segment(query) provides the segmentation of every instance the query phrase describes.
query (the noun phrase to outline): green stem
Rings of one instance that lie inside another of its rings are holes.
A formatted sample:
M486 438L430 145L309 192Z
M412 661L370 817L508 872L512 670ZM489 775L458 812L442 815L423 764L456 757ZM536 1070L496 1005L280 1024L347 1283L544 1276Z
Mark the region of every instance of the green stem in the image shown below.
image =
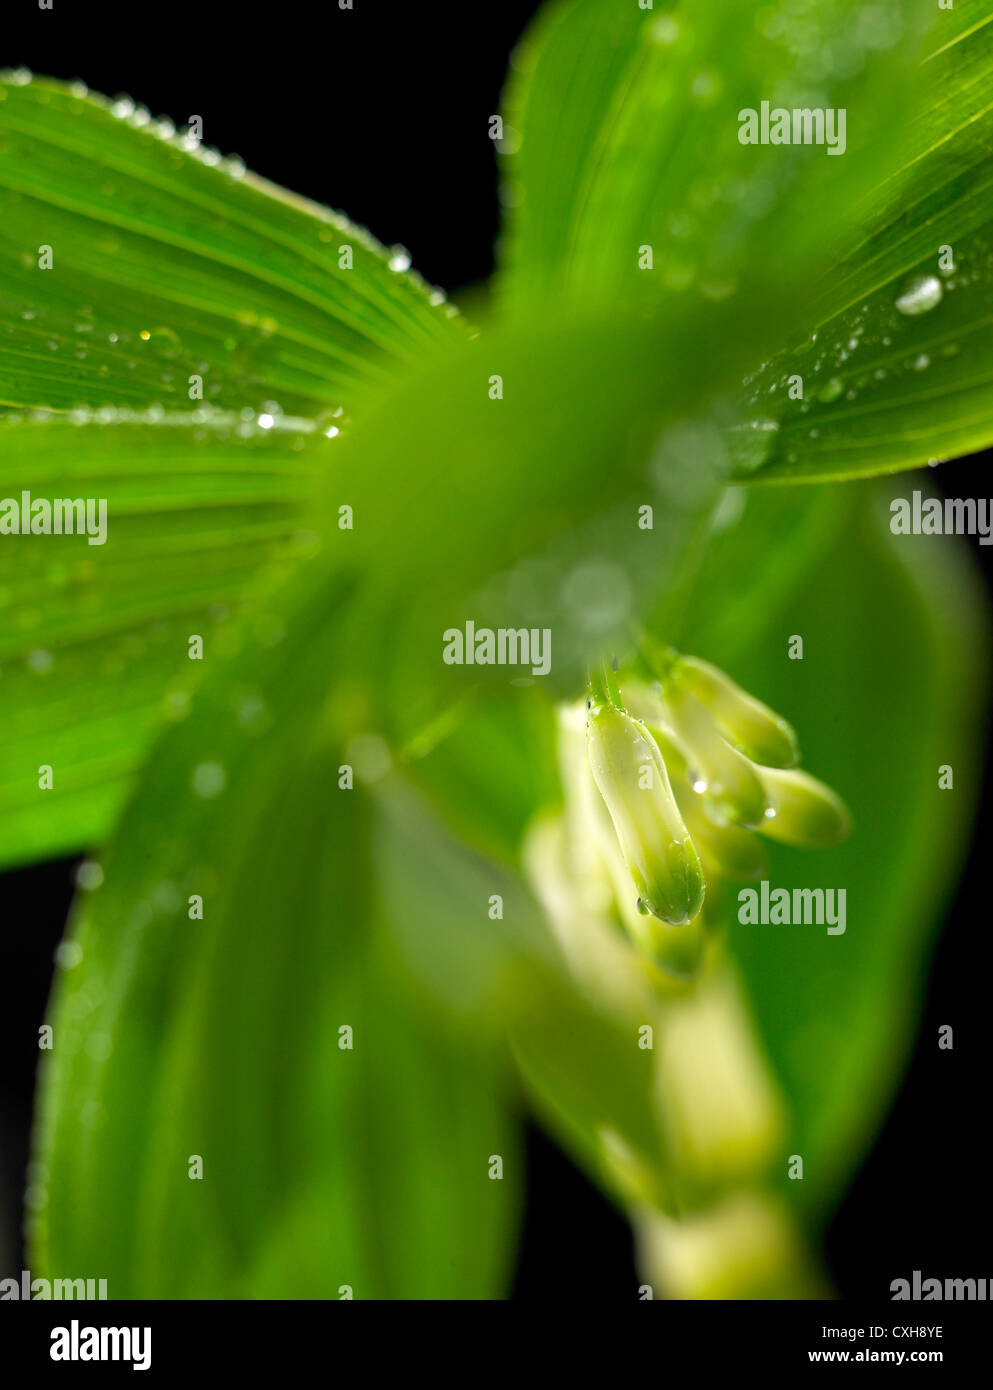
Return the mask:
M617 673L613 668L613 658L607 657L600 662L591 664L588 670L588 687L593 698L600 703L612 705L619 709L624 709L618 682Z

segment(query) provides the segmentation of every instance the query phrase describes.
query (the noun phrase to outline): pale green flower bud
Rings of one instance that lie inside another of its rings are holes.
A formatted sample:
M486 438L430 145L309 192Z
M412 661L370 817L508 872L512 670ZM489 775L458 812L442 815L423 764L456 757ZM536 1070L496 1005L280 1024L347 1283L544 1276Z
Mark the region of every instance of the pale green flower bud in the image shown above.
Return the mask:
M698 914L703 904L705 885L701 863L681 818L658 747L643 724L607 702L592 701L588 710L587 733L590 764L596 784L607 807L638 898L654 916L674 926L688 923Z
M724 739L713 723L704 705L676 681L665 687L665 702L676 734L685 752L689 778L694 789L703 796L708 812L718 824L731 823L751 827L759 826L765 817L767 802L765 789L754 764Z
M615 856L616 872L614 876L615 899L620 917L631 940L643 956L667 975L686 981L696 978L703 962L707 936L701 912L691 920L677 924L671 924L656 917L636 894L631 878L618 848Z
M759 881L767 870L767 855L762 843L753 832L734 825L717 826L702 811L698 795L690 790L687 798L677 797L690 835L699 853L708 878L725 878L736 881Z
M767 816L760 828L764 834L789 844L812 848L826 848L840 843L851 832L851 816L843 801L824 783L800 770L782 770L762 768L761 773L769 801Z
M788 723L767 706L750 695L713 665L694 657L680 656L673 663L666 681L667 697L671 686L689 692L701 703L729 741L743 754L754 762L774 768L790 768L799 761L797 735Z
M677 803L692 841L700 856L708 882L720 878L735 880L758 881L764 876L767 866L767 857L764 845L752 832L733 825L718 826L704 813L702 796L692 789L684 754L671 731L650 722L648 728L657 743L670 776Z

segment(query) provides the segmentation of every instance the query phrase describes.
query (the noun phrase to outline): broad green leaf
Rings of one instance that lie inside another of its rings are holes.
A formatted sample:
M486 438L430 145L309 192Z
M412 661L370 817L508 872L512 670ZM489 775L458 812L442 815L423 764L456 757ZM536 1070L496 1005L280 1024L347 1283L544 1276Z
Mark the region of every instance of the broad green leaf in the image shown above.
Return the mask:
M414 361L435 345L464 337L464 328L449 319L441 296L405 273L410 257L383 249L345 218L249 174L239 159L226 159L124 98L111 102L75 87L7 71L0 83L0 405L70 409L81 406L190 408L191 376L202 379L203 400L223 410L262 409L273 400L289 413L312 416L354 402L357 392L383 377L390 361Z
M847 930L831 937L824 926L731 925L731 943L744 969L759 1025L790 1103L793 1124L787 1152L804 1156L804 1183L784 1183L792 1199L822 1215L829 1211L867 1150L891 1100L916 1029L931 939L966 848L974 805L989 643L988 617L973 567L958 543L944 538L891 536L884 488L877 484L852 485L831 546L786 602L755 613L736 633L720 622L701 632L702 651L793 722L800 734L805 766L839 790L853 811L855 830L847 845L828 851L793 851L771 844L769 880L773 887L846 889ZM777 518L776 494L755 493L756 510L741 526L755 536L767 501ZM786 647L792 634L803 637L803 660L789 660ZM954 790L939 789L939 769L954 768Z
M46 1269L100 1267L115 1297L336 1297L345 1285L358 1297L495 1297L502 1291L520 1165L494 1050L404 971L389 929L377 832L379 813L360 779L350 791L340 786L342 720L335 705L321 717L342 654L330 613L345 598L340 588L275 650L253 639L232 671L219 663L189 722L168 731L119 830L101 885L82 904L75 934L61 952L51 1059L43 1084L39 1153L47 1168L46 1200L34 1232L36 1257ZM458 926L467 911L458 894L421 902L403 859L404 910L430 940L440 904ZM227 698L235 675L250 690L258 717L248 724L235 718ZM462 927L487 933L486 898L475 890ZM430 863L430 831L422 816L416 855ZM494 1154L506 1164L503 1182L488 1176ZM202 1180L187 1176L194 1154L203 1160ZM202 921L189 916L193 896L202 899Z
M0 863L7 864L80 850L103 840L161 720L184 718L189 708L172 683L175 677L204 663L190 661L190 637L202 637L204 662L211 662L227 611L242 605L271 569L282 570L308 551L314 540L307 528L308 501L333 459L335 441L281 418L268 429L214 413L134 418L105 411L101 423L20 420L0 422L0 500L78 498L107 501L104 544L91 544L88 535L3 535L0 539L0 712L4 730L0 769ZM51 789L40 788L42 767L52 768Z
M667 292L729 294L771 258L787 273L805 264L820 276L814 311L799 337L783 322L778 352L750 373L742 402L745 423L731 435L741 479L801 480L889 472L984 447L993 436L988 339L993 205L989 169L993 110L986 100L993 50L989 0L974 0L931 17L930 51L919 49L910 9L823 4L802 19L788 6L711 5L702 13L682 5L619 13L607 0L575 0L544 14L523 45L505 105L521 152L507 155L511 212L505 254L504 298L512 305L539 295L614 294L642 300ZM847 113L848 148L842 159L797 157L794 147L737 145L737 113L762 103L824 106L826 95ZM650 247L654 264L639 269L638 256ZM914 74L904 67L918 52L925 58Z
M989 329L993 301L993 110L988 95L993 68L993 9L988 0L974 0L943 12L934 35L936 49L923 65L921 97L905 132L900 163L863 208L863 229L819 289L811 336L800 348L776 355L750 382L747 409L779 424L761 461L760 479L799 481L891 472L986 447L993 436L993 365ZM796 377L803 379L803 399L796 398Z
M74 851L103 839L163 713L182 717L168 686L194 633L210 644L226 607L242 602L274 555L286 563L312 542L304 524L314 481L326 467L324 455L296 455L313 423L336 433L367 390L398 367L467 337L434 295L404 270L405 256L386 252L344 218L257 179L123 99L113 103L71 87L7 72L0 85L0 405L68 411L72 426L38 413L4 422L0 455L0 498L105 497L110 515L106 547L69 539L4 538L0 566L4 635L0 640L0 699L7 738L0 773L0 863ZM55 768L52 791L39 792L40 767Z
M621 297L637 303L672 290L683 296L727 296L773 261L784 276L836 259L837 236L850 223L857 199L893 167L902 112L909 109L922 27L932 17L903 1L869 11L856 0L829 0L803 7L786 0L759 8L733 0L619 7L610 0L566 0L544 11L519 50L503 106L512 132L506 160L508 221L504 242L504 298L513 306L538 298ZM742 144L740 114L763 104L840 109L847 113L843 157L829 157L826 145Z

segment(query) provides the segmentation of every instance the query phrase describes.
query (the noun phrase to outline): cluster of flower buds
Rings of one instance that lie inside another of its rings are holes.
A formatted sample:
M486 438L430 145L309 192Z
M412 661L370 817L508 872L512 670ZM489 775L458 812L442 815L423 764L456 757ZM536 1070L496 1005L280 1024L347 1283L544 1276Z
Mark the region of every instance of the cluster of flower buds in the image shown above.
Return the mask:
M653 657L654 684L626 681L623 706L614 680L591 681L586 718L589 765L615 835L615 853L608 855L619 911L633 940L661 966L680 975L694 974L703 950L704 904L708 883L761 878L765 862L763 846L754 832L799 846L822 847L840 842L850 830L850 819L844 804L827 786L797 768L798 740L787 722L708 663L667 650Z

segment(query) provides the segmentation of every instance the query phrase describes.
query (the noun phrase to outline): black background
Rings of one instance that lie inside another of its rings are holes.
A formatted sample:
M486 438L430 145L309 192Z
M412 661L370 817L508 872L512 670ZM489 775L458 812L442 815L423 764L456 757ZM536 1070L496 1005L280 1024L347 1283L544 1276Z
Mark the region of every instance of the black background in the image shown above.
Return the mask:
M0 64L85 82L111 96L124 92L181 126L193 113L203 116L205 141L283 185L344 211L386 244L403 243L425 279L455 293L489 276L499 216L494 153L486 128L496 110L510 50L538 5L521 0L440 4L422 0L356 0L353 12L339 12L336 0L287 0L279 7L206 0L191 6L139 0L56 0L53 12L38 11L35 0L6 0L0 36ZM842 1297L886 1298L890 1280L918 1268L934 1276L991 1277L985 1151L991 947L986 887L991 801L988 786L970 859L936 951L917 1048L893 1113L828 1233L828 1260ZM7 1225L18 1224L38 1040L56 946L70 901L73 865L65 861L3 876L0 1008L0 1134ZM559 1153L535 1131L529 1132L529 1182L524 1241L515 1294L523 1300L564 1296L633 1297L637 1282L626 1225ZM945 466L937 477L950 496L982 496L988 461L982 458ZM938 1025L955 1026L955 1051L937 1051ZM990 580L989 550L974 546Z

